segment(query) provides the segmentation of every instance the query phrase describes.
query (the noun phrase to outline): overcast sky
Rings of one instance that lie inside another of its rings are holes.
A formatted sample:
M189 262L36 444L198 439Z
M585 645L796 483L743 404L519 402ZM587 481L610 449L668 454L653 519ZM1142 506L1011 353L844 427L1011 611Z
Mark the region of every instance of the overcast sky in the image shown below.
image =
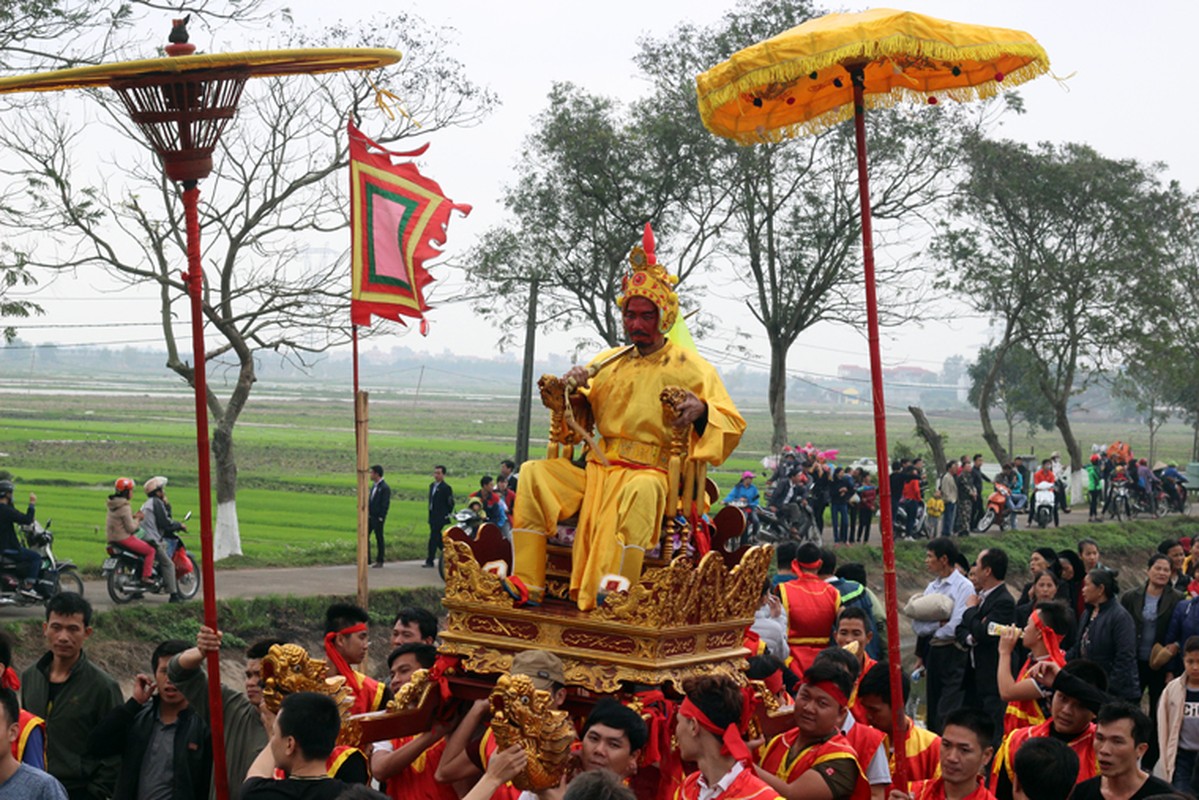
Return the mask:
M504 184L512 181L513 166L532 117L543 108L551 81L568 80L594 92L630 101L646 91L631 62L638 36L645 33L663 35L684 19L707 25L735 6L718 0L610 0L592 3L408 0L403 6L435 24L456 30L455 54L471 77L496 92L503 104L481 126L437 135L422 165L453 200L474 205L473 215L451 221L449 251L461 254L483 230L502 221L498 200ZM1025 141L1085 141L1107 156L1169 163L1170 175L1191 191L1199 184L1199 164L1193 154L1196 112L1184 79L1183 54L1193 52L1199 3L1163 0L1140 6L1108 0L1012 0L986 3L943 0L912 0L901 7L943 18L1023 29L1034 35L1049 52L1053 73L1064 81L1045 76L1021 87L1027 114L1006 120L1000 134ZM936 369L946 356L959 353L971 358L988 337L982 320L962 319L950 324L932 322L885 336L884 359L887 365L908 364ZM140 303L84 303L96 280L82 279L48 285L38 299L49 313L32 324L77 322L83 313L96 322L155 321L154 292L147 288ZM414 331L373 340L373 348L401 344L435 354L446 350L482 355L495 334L474 321L469 309L442 306L431 312L431 335L423 339ZM851 331L822 327L804 333L791 353L791 368L827 374L843 363L866 363L864 339ZM23 329L22 338L36 342L128 341L150 337L154 328L47 329ZM328 21L329 2L296 0L290 4L300 24L315 25ZM362 0L351 7L362 25L396 7L394 2ZM727 316L751 334L765 359L767 350L750 317L730 302ZM542 337L538 354L568 352L575 337L566 334ZM454 275L436 274L452 286ZM213 49L240 49L213 42ZM669 263L671 253L658 254Z

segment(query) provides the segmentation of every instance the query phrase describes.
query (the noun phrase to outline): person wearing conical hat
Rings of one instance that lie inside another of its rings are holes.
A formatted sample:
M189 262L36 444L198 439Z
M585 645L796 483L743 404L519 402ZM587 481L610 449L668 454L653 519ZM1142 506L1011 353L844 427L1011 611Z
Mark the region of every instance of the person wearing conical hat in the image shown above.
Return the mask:
M514 572L534 602L544 595L547 537L554 535L558 522L579 514L573 548L570 594L582 611L596 607L602 577L617 574L636 584L646 552L658 545L661 521L667 510L669 447L672 432L664 419L660 394L665 387L680 386L687 394L676 407L676 425L690 427L689 458L712 465L720 465L738 445L745 425L715 369L693 350L677 345L667 338L678 317L677 279L654 260L652 232L647 224L642 247L635 247L630 256L631 271L623 279L618 303L631 349L627 355L609 361L620 349L601 352L590 365L606 364L592 376L587 368L575 367L563 377L580 387L574 401L576 418L594 418L598 447L605 459L589 451L584 469L563 458L530 461L522 466L513 521Z

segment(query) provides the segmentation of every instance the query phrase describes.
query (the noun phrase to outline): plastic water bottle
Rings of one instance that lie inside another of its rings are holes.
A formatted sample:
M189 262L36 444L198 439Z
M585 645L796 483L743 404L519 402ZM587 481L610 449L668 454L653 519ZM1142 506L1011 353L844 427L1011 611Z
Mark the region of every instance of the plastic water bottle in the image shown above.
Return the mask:
M994 622L990 622L987 627L987 631L988 635L997 637L1005 635L1010 631L1014 631L1018 634L1022 634L1023 629L1013 624L1002 624Z
M910 675L910 680L913 682L917 682L923 679L925 675L926 670L924 666L920 666L914 670Z

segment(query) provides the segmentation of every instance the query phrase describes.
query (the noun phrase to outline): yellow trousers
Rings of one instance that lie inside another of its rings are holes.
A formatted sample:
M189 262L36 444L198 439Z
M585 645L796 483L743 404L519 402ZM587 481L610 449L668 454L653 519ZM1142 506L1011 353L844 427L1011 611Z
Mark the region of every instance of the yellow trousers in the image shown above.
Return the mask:
M584 471L563 458L527 462L522 465L513 521L514 572L529 587L531 597L539 598L544 594L547 538L553 535L559 522L577 514L579 518L572 551L571 596L582 611L595 608L602 576L619 573L634 584L639 580L645 552L658 544L660 524L666 507L667 476L659 470L616 466L606 467L590 461Z

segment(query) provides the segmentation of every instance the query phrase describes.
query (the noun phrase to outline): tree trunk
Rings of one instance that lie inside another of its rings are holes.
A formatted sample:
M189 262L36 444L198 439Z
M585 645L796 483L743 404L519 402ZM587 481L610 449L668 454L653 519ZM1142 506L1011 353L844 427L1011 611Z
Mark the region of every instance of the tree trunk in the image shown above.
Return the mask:
M212 451L216 468L215 482L217 494L217 511L214 535L214 559L219 560L228 556L242 554L239 526L236 505L237 473L232 434L232 425L226 425L223 420L215 428L213 434Z
M518 466L528 460L531 422L532 389L536 342L536 328L539 282L539 277L535 272L530 281L524 353L524 360L522 368L521 390L518 413L518 423L515 454L515 460Z
M1085 475L1081 450L1074 434L1067 415L1066 401L1054 403L1055 423L1064 441L1072 470L1069 490L1071 503L1079 503L1083 501L1083 488L1085 484Z
M996 351L990 367L981 387L978 405L984 440L1001 465L1010 460L994 427L990 417L989 408L996 378L1005 356L1008 345L1003 343Z
M922 409L916 406L909 406L908 409L915 420L918 435L927 443L932 451L932 455L934 462L934 472L939 478L943 473L947 463L943 437L933 429Z
M787 380L786 365L787 347L781 342L772 339L768 397L773 429L771 447L772 453L778 453L787 444L786 395Z

